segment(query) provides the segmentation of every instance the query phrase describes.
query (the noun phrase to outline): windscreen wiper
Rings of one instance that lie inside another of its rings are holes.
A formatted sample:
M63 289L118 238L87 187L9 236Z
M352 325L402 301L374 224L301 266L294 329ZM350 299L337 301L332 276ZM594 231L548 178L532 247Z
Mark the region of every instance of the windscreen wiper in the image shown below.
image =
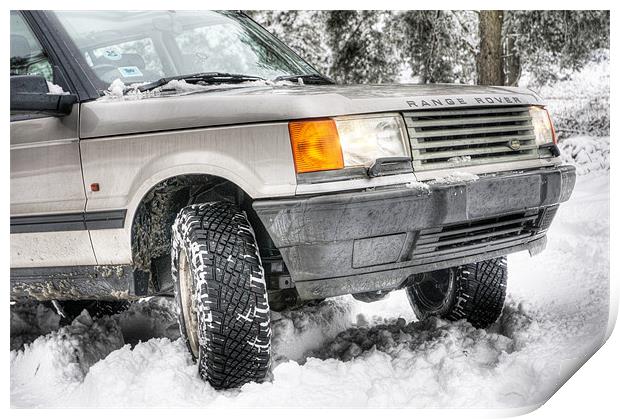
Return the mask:
M329 78L318 74L302 74L298 75L284 75L276 77L273 81L288 81L297 82L300 78L304 84L311 85L316 85L335 84L335 82Z
M250 81L266 80L264 78L257 76L220 72L204 72L202 73L198 73L162 78L137 87L137 90L142 92L152 90L156 88L164 86L174 80L183 80L188 83L193 84L207 84L230 83L240 83Z

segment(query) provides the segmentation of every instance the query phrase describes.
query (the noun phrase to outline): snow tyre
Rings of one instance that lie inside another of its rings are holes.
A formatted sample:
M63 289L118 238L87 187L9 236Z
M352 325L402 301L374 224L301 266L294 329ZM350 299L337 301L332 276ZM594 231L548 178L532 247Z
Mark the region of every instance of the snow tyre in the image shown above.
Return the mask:
M217 389L235 388L252 381L261 381L265 376L269 367L271 334L270 315L263 269L253 230L244 213L230 202L215 202L188 206L181 210L174 223L172 234L172 276L175 288L181 334L193 358L197 360L200 376Z
M412 283L406 290L409 301L418 319L421 320L434 316L453 321L465 319L478 328L486 328L495 322L501 314L506 296L507 274L506 257L501 257L480 262L415 275Z

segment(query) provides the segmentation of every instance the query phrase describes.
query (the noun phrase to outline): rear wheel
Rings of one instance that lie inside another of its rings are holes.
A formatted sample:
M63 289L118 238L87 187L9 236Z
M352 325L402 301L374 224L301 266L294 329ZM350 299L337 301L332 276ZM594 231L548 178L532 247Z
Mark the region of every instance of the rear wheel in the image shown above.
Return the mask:
M501 314L505 299L507 280L507 269L505 256L480 262L415 275L412 283L406 290L409 301L418 319L422 320L432 316L454 321L466 318L473 326L480 328L486 328L495 322Z
M173 226L172 271L178 308L181 333L193 358L197 360L201 377L218 389L237 387L249 382L262 380L265 376L269 365L271 332L269 307L263 269L253 231L244 213L233 204L225 201L188 206L180 211Z

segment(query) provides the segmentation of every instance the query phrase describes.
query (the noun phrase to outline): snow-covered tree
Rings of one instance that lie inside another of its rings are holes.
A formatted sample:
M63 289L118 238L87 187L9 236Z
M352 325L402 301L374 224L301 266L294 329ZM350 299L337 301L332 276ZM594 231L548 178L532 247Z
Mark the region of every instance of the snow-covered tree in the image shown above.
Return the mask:
M349 10L345 11L328 11L325 24L326 36L326 41L331 50L332 60L329 75L338 81L346 83L378 83L395 81L398 75L400 62L396 54L395 45L393 41L392 32L389 27L393 20L393 13L384 11L362 11Z
M329 74L332 62L331 47L326 43L325 23L327 16L326 12L310 10L306 11L288 10L284 11L272 10L265 11L245 11L250 16L281 40L323 74Z
M516 84L523 70L531 74L538 85L567 78L572 73L580 69L590 61L601 55L593 55L599 49L609 49L609 38L610 28L609 11L570 11L506 11L503 31L505 84L509 85Z
M424 83L445 82L516 85L526 71L537 85L568 78L570 74L601 54L593 55L593 51L609 49L609 11L512 11L494 12L427 10L397 11L293 11L249 11L250 15L323 73L342 83L397 82L403 68L405 77ZM501 34L501 49L493 48L493 55L489 57L490 36L497 33L498 27ZM492 68L485 64L499 63Z
M464 83L471 83L475 81L475 55L478 42L476 26L477 22L475 13L466 11L414 10L400 13L396 16L395 21L392 25L392 37L397 41L399 57L411 68L411 75L421 83L455 82Z

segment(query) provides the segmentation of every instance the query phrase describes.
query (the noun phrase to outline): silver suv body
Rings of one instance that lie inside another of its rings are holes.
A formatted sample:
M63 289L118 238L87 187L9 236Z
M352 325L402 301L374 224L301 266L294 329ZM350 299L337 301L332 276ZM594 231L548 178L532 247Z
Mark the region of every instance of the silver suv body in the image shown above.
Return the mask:
M551 216L558 204L568 198L575 180L572 168L559 166L554 144L537 144L529 110L544 103L533 92L516 88L449 85L382 85L240 84L189 94L175 93L140 99L103 97L91 79L98 75L78 73L80 62L67 59L70 51L60 47L48 54L66 38L80 46L80 38L50 33L49 27L75 21L82 16L57 17L50 13L12 13L12 49L21 41L32 44L27 55L38 49L47 59L66 90L80 97L67 116L50 116L42 112L14 111L11 120L11 264L13 295L46 298L130 297L158 292L152 260L167 253L153 251L153 227L145 234L139 214L167 184L177 183L195 186L224 184L254 212L273 254L280 254L286 267L274 278L274 285L295 288L302 299L396 288L412 273L525 249L541 249ZM350 116L369 118L386 115L396 117L402 125L407 144L407 163L369 175L368 166L296 174L289 130L289 121ZM473 221L479 234L462 240L443 240L441 230L473 229ZM121 44L121 39L96 40L81 53ZM458 180L435 182L456 172L478 175L477 181Z
M540 96L520 88L449 85L338 85L323 76L249 18L237 12L28 12L11 12L11 297L45 300L128 300L151 295L176 294L182 335L199 365L200 374L220 389L264 378L269 364L270 312L346 293L364 301L377 301L393 290L405 288L417 317L465 318L477 327L486 327L499 317L504 302L507 270L504 255L518 251L541 252L558 205L569 198L575 182L574 167L561 166L553 127Z

